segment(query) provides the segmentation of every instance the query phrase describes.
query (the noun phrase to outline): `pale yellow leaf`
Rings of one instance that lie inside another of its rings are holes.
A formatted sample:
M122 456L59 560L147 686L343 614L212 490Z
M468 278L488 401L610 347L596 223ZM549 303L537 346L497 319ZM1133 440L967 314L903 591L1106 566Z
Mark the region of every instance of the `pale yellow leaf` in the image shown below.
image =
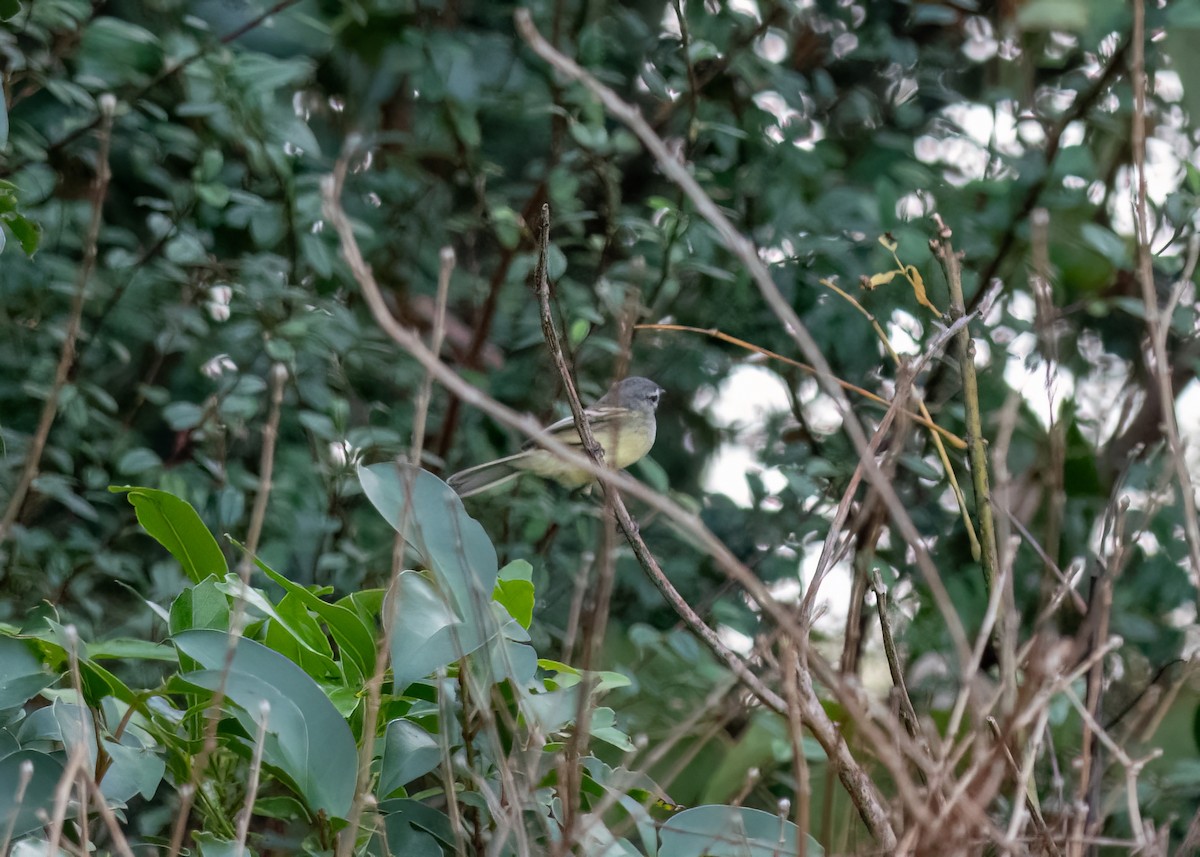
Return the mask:
M871 289L890 283L896 275L903 272L899 270L894 270L881 273L877 273L868 278L866 282L867 287Z
M905 268L904 273L912 285L915 298L922 305L930 309L938 318L942 318L942 313L938 309L927 297L926 288L920 273L914 265L909 265Z

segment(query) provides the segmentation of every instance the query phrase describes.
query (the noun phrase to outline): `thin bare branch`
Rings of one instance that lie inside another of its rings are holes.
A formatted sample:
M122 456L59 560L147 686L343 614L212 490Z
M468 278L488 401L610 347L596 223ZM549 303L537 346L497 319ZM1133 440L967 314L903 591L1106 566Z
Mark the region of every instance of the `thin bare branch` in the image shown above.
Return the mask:
M264 699L259 702L259 718L257 732L255 736L248 780L247 779L245 801L238 819L236 841L244 854L251 819L257 795L268 724L271 711L270 703Z
M253 565L253 558L257 552L273 482L273 474L284 387L288 374L287 368L281 363L275 363L270 372L270 406L268 416L262 430L262 448L260 456L259 479L244 552L237 571L244 581L248 581Z
M815 374L816 370L809 365L725 333L715 328L705 329L687 325L659 323L636 324L636 329L699 333L746 349L800 369L810 374ZM966 449L966 441L919 413L909 412L907 417L931 430L936 432L947 442L959 449ZM843 388L886 408L890 405L888 400L864 388L838 378L835 382Z
M1151 242L1152 237L1147 197L1146 160L1146 129L1145 0L1134 0L1131 70L1134 98L1131 145L1135 177L1134 218L1137 247L1138 274L1145 311L1145 322L1152 352L1151 371L1157 385L1162 414L1161 422L1180 490L1183 507L1183 525L1187 540L1193 582L1200 580L1200 522L1197 518L1195 493L1177 420L1175 394L1172 388L1172 365L1166 346L1174 306L1171 302L1160 312L1154 276ZM1200 600L1200 586L1196 597Z

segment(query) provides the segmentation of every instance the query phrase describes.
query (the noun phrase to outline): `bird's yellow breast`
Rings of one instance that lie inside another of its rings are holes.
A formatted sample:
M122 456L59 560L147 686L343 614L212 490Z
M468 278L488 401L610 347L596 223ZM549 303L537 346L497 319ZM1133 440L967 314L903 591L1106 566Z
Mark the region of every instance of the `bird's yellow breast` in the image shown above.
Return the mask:
M607 425L594 432L595 439L604 451L605 464L616 469L623 469L643 458L653 446L656 436L656 421L651 417L625 420L620 426ZM552 479L568 487L575 488L585 485L593 480L592 473L567 462L546 450L534 450L516 465L545 478Z

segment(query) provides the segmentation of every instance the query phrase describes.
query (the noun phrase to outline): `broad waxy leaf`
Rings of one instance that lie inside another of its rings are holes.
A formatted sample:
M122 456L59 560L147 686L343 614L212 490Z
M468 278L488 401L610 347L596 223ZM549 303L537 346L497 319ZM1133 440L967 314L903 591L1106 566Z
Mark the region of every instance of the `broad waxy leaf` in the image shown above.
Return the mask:
M237 707L234 714L251 736L265 717L268 738L263 759L286 774L313 810L322 810L331 816L343 817L349 809L357 774L356 744L347 724L318 686L292 661L258 643L244 638L238 640L226 684L226 695ZM187 674L188 681L212 690L219 685L229 645L228 635L213 630L195 630L178 633L172 639L180 651L204 667L202 672ZM267 702L271 709L264 714L260 705Z
M191 505L167 492L155 489L128 486L109 490L127 495L143 528L177 559L190 579L196 584L212 574L223 577L227 569L227 564L218 544Z

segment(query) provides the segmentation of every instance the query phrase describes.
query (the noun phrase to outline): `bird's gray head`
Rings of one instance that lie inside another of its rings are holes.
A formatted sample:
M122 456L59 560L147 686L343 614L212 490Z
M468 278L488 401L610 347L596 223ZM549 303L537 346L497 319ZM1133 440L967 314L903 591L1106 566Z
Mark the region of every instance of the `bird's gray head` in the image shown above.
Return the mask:
M646 378L634 376L626 378L614 385L604 397L596 404L610 404L628 408L647 407L651 410L655 410L659 403L660 397L664 391L658 384Z

